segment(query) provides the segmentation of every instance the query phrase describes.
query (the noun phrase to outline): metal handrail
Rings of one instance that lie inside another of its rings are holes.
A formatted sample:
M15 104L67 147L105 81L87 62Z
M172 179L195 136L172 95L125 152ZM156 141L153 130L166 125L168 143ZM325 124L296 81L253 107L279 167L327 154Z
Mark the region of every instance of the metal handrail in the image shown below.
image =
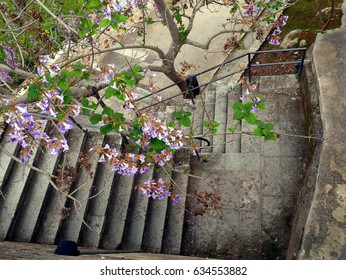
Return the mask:
M184 95L193 90L199 88L203 87L223 79L234 75L238 73L248 71L248 79L251 84L252 77L251 70L254 67L259 67L279 65L288 65L293 64L298 67L298 79L300 80L306 54L307 48L291 48L293 49L273 50L255 51L246 53L242 55L236 57L223 63L217 65L194 75L197 77L210 71L224 66L230 63L238 60L242 58L247 57L248 63L246 67L241 69L237 71L232 72L221 77L211 80L211 81L189 89L185 91L172 96L148 106L142 108L137 111L142 111L175 98L179 96ZM251 64L252 56L259 54L277 53L286 52L295 52L298 51L303 51L302 58L295 61L283 62L278 62L258 64ZM164 88L157 91L155 95L182 82L182 81L170 85ZM144 99L144 98L152 96L154 94L149 94L136 100L137 101Z
M188 92L212 83L214 82L233 75L243 71L249 70L248 77L250 83L251 81L251 68L254 67L270 66L277 65L298 64L303 66L307 49L308 48L297 48L274 50L268 50L248 52L226 61L203 71L193 75L197 77L218 68L222 68L228 64L238 60L247 56L248 58L248 63L247 67L232 73L234 74L229 74L225 75L220 78L204 84L197 87L191 88L188 90L180 93L174 96L158 102L154 104L138 110L141 111L153 106L174 98L182 94L188 93ZM292 62L283 62L260 64L251 64L251 60L252 60L251 56L259 54L275 53L290 52L296 51L303 51L302 59ZM174 83L163 88L157 91L155 95L164 91L185 81L181 80L180 82ZM137 99L136 101L142 100L153 95L152 93L144 96ZM300 79L302 67L299 68L298 78Z

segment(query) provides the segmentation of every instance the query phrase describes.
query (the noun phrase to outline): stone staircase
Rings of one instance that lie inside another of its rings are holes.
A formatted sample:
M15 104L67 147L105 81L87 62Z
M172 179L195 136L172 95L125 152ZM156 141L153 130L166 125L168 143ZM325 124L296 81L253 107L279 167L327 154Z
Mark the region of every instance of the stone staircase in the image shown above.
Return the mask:
M288 243L290 223L303 174L306 143L303 139L281 137L277 142L265 142L261 139L240 133L229 135L222 134L233 123L231 104L240 98L241 86L213 85L196 100L196 108L192 109L188 102L168 107L164 117L169 118L170 112L180 107L192 112L193 130L196 136L206 133L206 128L202 126L202 121L209 118L220 123L217 135L207 136L212 145L200 153L200 159L190 156L190 152L181 150L175 154L174 163L193 176L174 171L169 175L159 168L145 174L132 176L122 176L112 171L110 165L98 163L97 155L88 152L93 145L106 143L119 148L122 140L114 135L101 136L96 132L85 133L76 128L69 132L66 137L71 149L64 157L51 157L38 148L30 163L51 174L56 174L58 165L68 166L64 176L77 172L70 189L79 203L58 194L45 175L16 162L0 150L0 189L4 198L0 198L0 240L49 244L56 244L61 240L72 240L78 242L79 246L96 248L137 250L142 249L147 252L228 258L283 258ZM264 77L259 79L259 90L267 99L268 112L263 113L263 118L277 124L278 129L290 133L304 134L304 124L296 80L293 75L278 77ZM140 192L134 189L142 180L161 178L168 182L170 176L179 187L178 191L183 197L178 205L173 205L172 200L150 200ZM210 193L214 196L220 196L222 209L217 210L209 205L209 209L203 216L195 215L200 204L196 202L196 192ZM16 157L19 151L18 145L8 143L8 128L1 137L2 148ZM252 130L245 124L241 124L238 132Z

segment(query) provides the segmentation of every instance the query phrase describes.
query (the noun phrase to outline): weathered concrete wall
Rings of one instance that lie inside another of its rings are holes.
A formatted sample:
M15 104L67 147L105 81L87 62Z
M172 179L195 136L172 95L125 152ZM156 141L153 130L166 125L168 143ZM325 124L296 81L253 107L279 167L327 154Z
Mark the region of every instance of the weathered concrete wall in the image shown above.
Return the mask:
M304 217L307 208L299 208L296 220L294 234L292 238L289 257L301 259L346 259L346 142L346 131L345 127L346 111L346 48L346 2L343 6L343 18L341 28L322 34L318 34L313 52L312 67L318 89L324 140L322 144L316 176L309 179L316 181L313 197L309 192L305 194L305 200L312 198L311 204L305 226L299 216ZM298 237L300 231L301 241Z

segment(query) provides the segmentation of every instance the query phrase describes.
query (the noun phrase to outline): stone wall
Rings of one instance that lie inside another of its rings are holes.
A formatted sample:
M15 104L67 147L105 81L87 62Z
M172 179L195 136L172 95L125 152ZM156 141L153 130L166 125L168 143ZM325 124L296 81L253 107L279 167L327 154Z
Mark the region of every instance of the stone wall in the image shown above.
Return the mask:
M317 36L313 52L312 63L312 71L318 91L323 129L323 140L318 158L312 161L313 176L308 176L307 185L301 194L301 198L295 221L288 258L309 259L346 259L346 139L345 121L346 117L346 95L345 91L346 85L346 48L346 4L345 1L342 8L343 12L342 26L338 29L333 30ZM311 200L311 207L308 206Z

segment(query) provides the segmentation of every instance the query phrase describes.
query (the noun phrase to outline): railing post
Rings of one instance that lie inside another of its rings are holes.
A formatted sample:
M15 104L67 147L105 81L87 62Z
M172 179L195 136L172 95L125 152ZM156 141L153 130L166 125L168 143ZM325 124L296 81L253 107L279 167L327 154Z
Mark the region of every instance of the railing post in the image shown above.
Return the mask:
M298 76L298 80L299 82L302 74L302 71L304 66L304 62L306 54L307 49L305 48L303 51L302 59L301 60L301 64L299 68Z
M250 53L247 54L248 60L248 68L247 66L248 70L248 80L250 84L251 82L251 60Z

